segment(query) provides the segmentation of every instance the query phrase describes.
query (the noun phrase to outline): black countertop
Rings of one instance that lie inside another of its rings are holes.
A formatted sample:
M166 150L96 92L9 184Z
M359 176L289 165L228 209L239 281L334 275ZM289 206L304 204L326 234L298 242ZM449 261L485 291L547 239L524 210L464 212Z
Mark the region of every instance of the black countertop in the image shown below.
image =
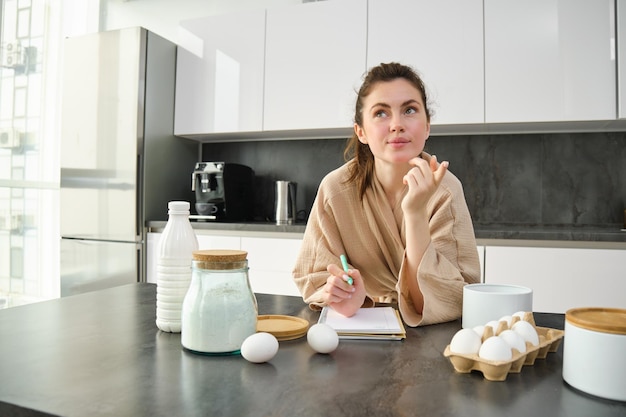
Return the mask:
M250 364L240 356L212 357L189 353L181 348L180 335L160 332L155 325L156 285L134 284L29 305L0 310L0 415L19 416L42 415L87 416L403 416L411 415L438 416L622 416L626 415L626 403L605 400L587 395L569 387L562 379L562 343L558 351L500 382L487 382L480 373L457 374L442 353L454 334L461 326L459 321L419 328L408 328L405 341L341 341L337 350L329 355L315 354L304 338L281 343L277 355L267 364ZM259 314L285 314L303 317L314 323L319 313L311 311L300 298L258 294ZM535 313L537 325L563 329L564 315Z
M575 241L586 242L626 242L626 230L620 229L620 226L575 226L517 225L475 225L475 234L477 239L503 239L508 240L512 239L527 240Z
M480 240L521 240L544 241L579 242L626 243L626 230L621 229L619 225L611 226L579 226L557 225L552 226L540 225L474 224L476 238ZM192 225L196 230L248 232L287 233L304 233L306 225L302 223L291 225L278 225L266 222L229 223L206 221L192 221ZM162 231L166 225L166 221L152 221L147 224L148 229L152 231Z

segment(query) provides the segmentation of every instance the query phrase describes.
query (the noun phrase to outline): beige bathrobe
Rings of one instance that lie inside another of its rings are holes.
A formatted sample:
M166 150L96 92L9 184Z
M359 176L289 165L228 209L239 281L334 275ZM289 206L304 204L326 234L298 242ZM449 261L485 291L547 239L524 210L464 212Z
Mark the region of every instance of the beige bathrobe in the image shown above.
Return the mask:
M303 242L293 273L294 279L305 301L314 309L323 306L321 291L329 275L326 269L331 262L340 266L340 254L345 253L351 266L359 270L364 280L367 295L366 304L374 302L398 302L400 313L408 326L426 325L454 320L462 315L462 289L465 284L479 282L479 261L471 218L465 201L461 183L450 171L446 173L438 189L427 204L431 241L418 268L417 276L405 276L404 268L406 243L401 199L391 208L380 183L374 175L372 187L366 191L361 203L356 185L344 182L348 176L348 163L329 173L322 181L308 220ZM407 279L417 279L424 298L424 307L421 315L416 312L409 294ZM422 158L428 159L429 155L423 153Z

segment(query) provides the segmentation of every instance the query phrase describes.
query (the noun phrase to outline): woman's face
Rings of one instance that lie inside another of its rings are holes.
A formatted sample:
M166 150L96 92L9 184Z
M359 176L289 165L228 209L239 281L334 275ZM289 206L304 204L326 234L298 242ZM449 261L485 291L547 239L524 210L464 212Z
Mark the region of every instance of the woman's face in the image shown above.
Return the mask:
M394 164L406 163L411 159L419 155L423 150L430 131L430 127L421 93L409 82L402 77L388 82L379 82L373 86L369 95L363 99L363 126L355 124L354 128L360 142L368 145L375 158L377 165L381 163Z

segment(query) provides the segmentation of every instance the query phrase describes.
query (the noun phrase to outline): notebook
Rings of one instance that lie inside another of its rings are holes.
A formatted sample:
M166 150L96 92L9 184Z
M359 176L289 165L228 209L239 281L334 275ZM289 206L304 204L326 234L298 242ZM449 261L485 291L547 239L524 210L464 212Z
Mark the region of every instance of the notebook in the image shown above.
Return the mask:
M406 338L406 332L398 311L395 308L387 306L382 307L360 308L352 317L345 317L328 306L323 308L318 323L324 323L334 328L337 332L340 339L400 340Z

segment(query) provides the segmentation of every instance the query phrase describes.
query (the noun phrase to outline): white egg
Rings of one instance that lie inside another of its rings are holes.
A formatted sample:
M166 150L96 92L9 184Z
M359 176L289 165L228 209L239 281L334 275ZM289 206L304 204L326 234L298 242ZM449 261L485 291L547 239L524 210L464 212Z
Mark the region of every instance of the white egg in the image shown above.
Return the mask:
M481 345L481 337L472 329L466 328L458 331L453 337L450 343L450 351L454 353L463 354L473 354L478 353Z
M483 325L479 325L472 328L472 330L478 334L481 338L484 333L485 326Z
M504 330L498 335L502 338L509 344L511 348L515 348L521 353L525 353L527 349L526 347L526 343L524 339L521 335L516 332L512 330Z
M511 348L507 342L502 338L498 336L492 336L484 341L481 346L479 352L479 357L489 360L496 361L507 361L512 359L512 352Z
M278 340L272 334L264 332L259 332L247 337L243 342L240 350L243 357L250 362L257 363L262 363L271 360L277 353L279 346Z
M503 321L507 323L507 325L510 329L511 325L511 324L513 317L510 315L505 315L499 319L499 322Z
M515 313L514 312L513 317L518 317L519 319L519 320L523 321L526 313L525 311L519 311Z
M499 321L493 320L485 324L485 327L489 326L490 328L491 326L495 333L499 325Z
M519 317L520 320L524 320L524 314L526 314L526 312L524 311L516 311L513 315L513 317Z
M526 342L530 342L533 346L537 346L539 343L539 338L535 328L534 328L532 324L526 321L519 321L513 325L512 330L516 332L522 336Z
M326 354L334 351L338 347L339 340L337 332L329 325L322 323L317 323L309 328L307 335L307 339L308 343L316 352Z
M479 325L472 328L481 338L484 333L485 326L483 325Z

